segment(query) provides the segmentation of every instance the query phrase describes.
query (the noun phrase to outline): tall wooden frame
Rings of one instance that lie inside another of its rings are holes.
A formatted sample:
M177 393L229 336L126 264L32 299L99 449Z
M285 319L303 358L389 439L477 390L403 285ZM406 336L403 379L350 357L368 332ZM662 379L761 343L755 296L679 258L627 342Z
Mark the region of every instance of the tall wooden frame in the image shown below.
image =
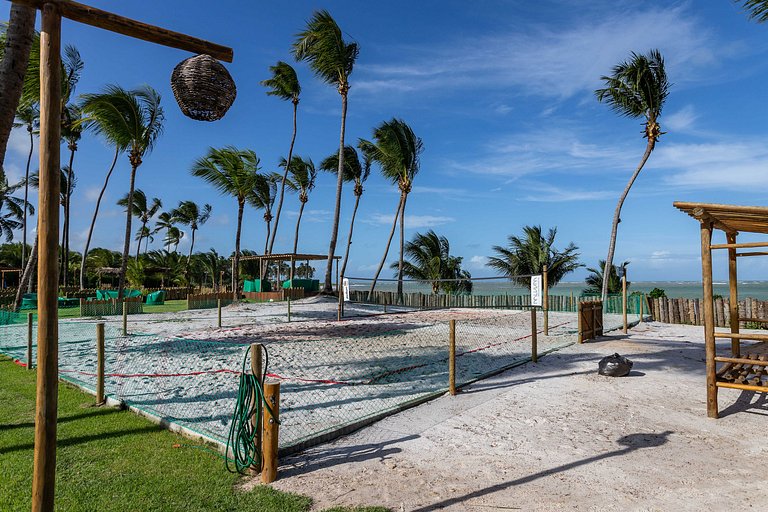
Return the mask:
M50 511L54 509L55 484L57 404L58 394L58 264L59 203L61 90L60 85L61 59L61 22L63 17L79 22L135 38L199 54L205 53L217 59L232 63L233 49L190 36L140 22L69 0L9 0L41 11L40 60L40 172L38 215L39 251L38 266L38 359L32 502L32 511Z
M701 203L674 202L674 206L697 220L700 226L702 269L704 333L706 369L707 413L710 418L718 418L718 388L726 388L762 392L768 392L768 381L765 377L768 360L768 334L740 334L740 322L745 321L768 324L768 318L749 318L749 312L741 318L738 303L738 280L737 261L738 257L768 256L767 251L748 251L738 252L739 249L750 249L768 247L768 242L757 242L737 243L738 233L751 233L768 234L768 207L743 206ZM729 332L715 332L712 254L713 250L727 249L728 255L729 295ZM729 356L718 356L716 342L718 338L731 340ZM726 239L726 244L712 244L713 230L724 231ZM744 340L758 342L741 347ZM723 363L718 370L717 363Z

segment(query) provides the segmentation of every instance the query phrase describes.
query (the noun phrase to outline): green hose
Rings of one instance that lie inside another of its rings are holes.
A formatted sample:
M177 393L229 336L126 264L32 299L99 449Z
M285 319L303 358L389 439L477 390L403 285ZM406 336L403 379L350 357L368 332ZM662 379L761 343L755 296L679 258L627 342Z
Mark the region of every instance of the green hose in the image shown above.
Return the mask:
M228 471L244 474L248 468L252 467L261 470L263 462L261 448L256 441L257 433L253 425L253 418L262 418L263 406L271 413L272 411L265 399L261 383L267 373L268 361L267 349L263 348L265 357L264 373L260 378L248 372L250 346L244 355L238 393L227 442L225 464ZM234 471L230 464L230 463L234 463Z

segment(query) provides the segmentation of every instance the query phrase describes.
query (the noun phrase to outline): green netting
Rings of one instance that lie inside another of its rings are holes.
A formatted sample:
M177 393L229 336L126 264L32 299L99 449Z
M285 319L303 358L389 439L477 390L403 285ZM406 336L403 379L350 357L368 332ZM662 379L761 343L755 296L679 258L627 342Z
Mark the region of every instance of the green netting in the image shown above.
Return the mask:
M244 280L243 292L267 292L271 291L271 286L270 282L265 280L256 279L254 280Z
M315 292L319 291L319 280L307 279L294 279L292 280L287 280L283 282L282 286L284 289L297 288L301 288L305 290L305 292Z

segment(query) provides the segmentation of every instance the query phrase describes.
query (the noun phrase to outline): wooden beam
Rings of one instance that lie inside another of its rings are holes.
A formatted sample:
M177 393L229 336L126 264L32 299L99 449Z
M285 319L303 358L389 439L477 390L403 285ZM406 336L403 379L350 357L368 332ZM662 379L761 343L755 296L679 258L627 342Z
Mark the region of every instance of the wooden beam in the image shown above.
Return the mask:
M717 382L717 387L743 390L767 393L768 391L768 387L764 386L750 385L731 383L721 382Z
M233 62L233 49L201 39L141 22L69 0L9 0L15 3L38 9L42 9L45 4L52 4L57 6L61 16L78 22L146 41L199 54L207 54L221 61Z
M61 17L55 5L47 4L42 7L40 42L40 113L38 219L38 326L37 381L32 492L32 512L38 512L54 510L58 389L58 252L60 176L61 76Z
M738 253L737 252L736 257L742 257L761 256L768 256L768 252L760 251L756 251L754 252Z
M736 364L749 365L768 366L768 361L756 359L750 359L734 357L716 357L714 361L721 362L734 363Z
M711 245L710 249L730 249L747 248L751 248L768 247L768 242L750 242L746 243L737 243L715 244Z
M711 244L712 234L712 223L702 222L700 226L702 266L703 302L705 346L706 376L707 390L707 413L710 418L718 418L716 375L716 364L715 360L716 352L714 327L715 329L713 302L713 285Z
M731 333L727 333L715 332L714 335L715 338L729 338L749 340L760 341L768 341L768 334L747 334Z
M735 248L728 248L729 274L729 319L730 329L732 333L739 333L738 291L737 270L737 254ZM736 338L732 338L732 355L739 358L740 352L740 341ZM735 233L726 233L726 239L729 245L736 245L737 237Z

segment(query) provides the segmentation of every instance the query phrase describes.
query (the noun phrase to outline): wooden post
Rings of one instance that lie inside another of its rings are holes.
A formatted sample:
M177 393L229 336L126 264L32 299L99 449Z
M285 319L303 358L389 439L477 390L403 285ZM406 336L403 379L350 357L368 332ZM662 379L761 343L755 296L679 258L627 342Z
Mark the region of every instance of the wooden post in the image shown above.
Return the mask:
M97 357L96 404L102 406L105 402L104 390L105 368L105 322L98 322L96 325L96 337L97 345L96 349Z
M531 358L532 362L536 363L538 359L537 342L537 327L536 310L531 308Z
M30 370L33 368L32 352L33 346L33 314L28 312L27 317L27 369Z
M289 288L289 293L287 299L287 321L290 322L291 322L291 296L290 294L291 292Z
M218 328L222 328L222 299L218 297L217 302L217 322Z
M543 265L543 309L543 332L545 336L549 336L548 329L548 305L549 301L548 284L548 269L547 265Z
M626 268L624 268L624 272L622 276L622 298L623 320L623 333L626 334L628 333L628 329L627 306L628 306L627 299L627 285Z
M714 359L716 355L716 349L714 333L715 325L713 303L711 242L712 234L712 223L701 221L701 245L702 267L704 327L706 371L707 393L707 413L710 418L718 418L716 377L716 363Z
M577 340L579 344L583 343L584 339L583 312L584 303L577 303L577 326L578 336Z
M640 304L639 311L640 315L639 322L643 322L644 310L645 303L646 301L646 297L644 293L643 292L640 296Z
M730 297L729 306L730 319L729 321L731 333L738 334L740 329L738 299L737 264L736 248L728 248L729 286ZM736 338L732 338L731 343L731 348L733 357L740 357L740 341ZM728 244L736 244L737 233L733 232L728 232L726 236ZM754 318L756 315L750 315L748 310L747 315Z
M60 177L61 74L60 46L61 42L61 16L56 5L46 3L42 8L40 43L40 113L38 219L38 321L37 380L33 478L32 489L32 512L54 510L58 390L58 311L57 307L58 277L58 252Z
M128 332L127 326L128 312L127 298L123 296L122 301L122 332L123 336L127 336Z
M262 445L263 464L261 475L261 483L268 484L273 482L277 479L278 461L278 440L280 385L280 381L270 381L264 383L264 396L271 410L264 408Z
M449 389L450 395L454 396L456 395L455 372L456 353L455 348L455 334L456 322L454 318L449 321Z
M255 343L250 345L251 359L251 374L256 378L259 383L259 386L263 388L263 377L262 344ZM254 415L251 420L251 422L254 434L254 442L256 446L261 447L262 445L262 418L258 415ZM255 402L259 399L259 395L254 395L251 399ZM262 468L255 467L251 469L255 472L260 472Z

